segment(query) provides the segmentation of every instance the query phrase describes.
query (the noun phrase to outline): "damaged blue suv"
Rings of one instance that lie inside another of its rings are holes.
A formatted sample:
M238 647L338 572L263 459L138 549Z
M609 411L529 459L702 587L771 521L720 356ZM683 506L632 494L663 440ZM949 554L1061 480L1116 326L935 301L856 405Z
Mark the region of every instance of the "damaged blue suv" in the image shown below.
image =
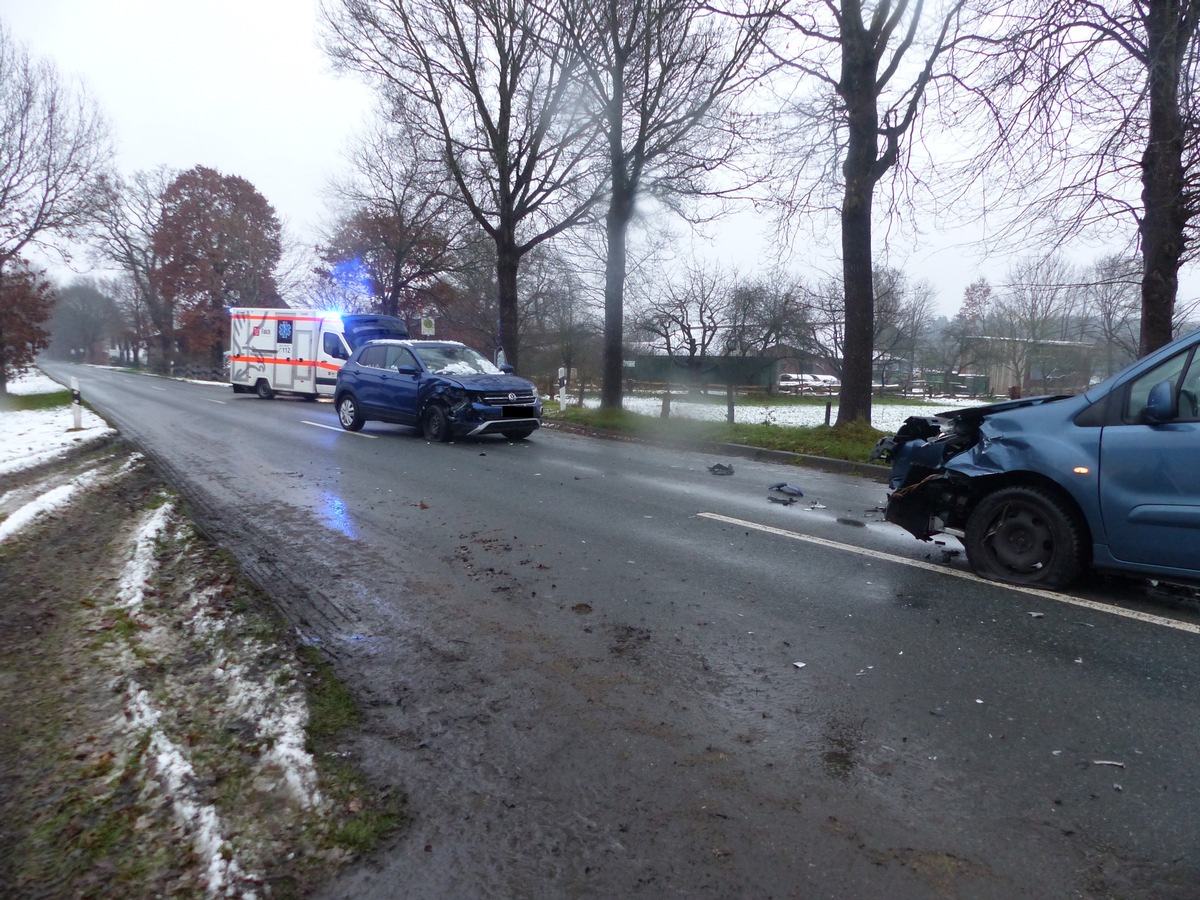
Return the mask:
M1200 335L1200 330L1178 339L1079 395L1028 398L945 412L930 418L910 417L896 435L880 440L873 455L892 464L891 489L884 517L925 541L942 532L961 539L973 570L984 577L1005 582L1050 587L1066 586L1091 567L1194 583L1200 581Z
M541 426L542 406L534 384L512 374L511 366L497 367L476 351L456 341L376 340L360 346L339 371L333 400L341 427L356 432L370 419L419 427L430 441L448 441L456 437L496 434L523 440Z

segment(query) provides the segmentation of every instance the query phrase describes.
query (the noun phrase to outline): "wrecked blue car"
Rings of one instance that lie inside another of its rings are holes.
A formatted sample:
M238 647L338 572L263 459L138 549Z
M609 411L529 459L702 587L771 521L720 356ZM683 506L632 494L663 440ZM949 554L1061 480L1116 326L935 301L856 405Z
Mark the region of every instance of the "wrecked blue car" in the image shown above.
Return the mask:
M526 438L541 425L542 405L534 384L513 374L510 366L499 367L468 346L453 341L377 340L362 345L338 372L334 402L341 427L356 432L370 419L419 427L430 441L448 441L456 437L496 434L515 439Z
M1048 587L1067 586L1091 567L1195 584L1200 577L1200 335L1200 330L1178 339L1080 395L1037 397L945 412L929 418L910 417L895 435L880 440L873 455L892 464L886 518L924 541L945 533L963 541L970 566L981 576L1005 582Z

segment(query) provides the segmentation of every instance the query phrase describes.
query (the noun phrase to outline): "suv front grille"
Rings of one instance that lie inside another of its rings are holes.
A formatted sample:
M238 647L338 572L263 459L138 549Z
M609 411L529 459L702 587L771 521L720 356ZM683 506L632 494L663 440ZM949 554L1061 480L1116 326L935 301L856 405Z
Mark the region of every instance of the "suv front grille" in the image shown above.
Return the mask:
M495 392L483 394L480 399L484 404L495 406L518 405L533 405L535 401L533 390L519 390L512 392Z

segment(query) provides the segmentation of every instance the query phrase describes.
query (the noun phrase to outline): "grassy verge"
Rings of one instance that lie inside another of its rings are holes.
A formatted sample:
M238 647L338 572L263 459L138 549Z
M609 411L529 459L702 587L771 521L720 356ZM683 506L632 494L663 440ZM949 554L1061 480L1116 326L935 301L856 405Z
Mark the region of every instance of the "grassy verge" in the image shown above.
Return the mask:
M243 576L231 555L196 535L181 512L172 512L153 544L153 567L136 581L138 596L119 593L148 511L174 502L146 466L122 470L122 459L103 457L110 474L52 518L0 545L0 578L13 586L12 603L0 604L0 773L0 883L4 897L240 896L247 891L281 900L307 895L349 860L366 853L407 819L404 795L369 785L355 765L354 738L361 712L322 654L307 646L295 647L293 634L270 599ZM290 747L300 716L308 721L301 736L316 773ZM220 842L219 861L196 836L206 827ZM220 859L234 868L221 872Z
M69 390L61 390L48 393L23 395L19 394L7 394L0 398L1 408L13 411L38 410L54 408L71 403L71 394Z
M652 439L703 441L737 444L859 462L869 462L871 449L884 433L859 422L848 426L791 427L765 424L731 424L723 422L704 422L675 418L663 419L620 410L603 410L572 407L563 412L548 406L545 413L547 420L600 429Z

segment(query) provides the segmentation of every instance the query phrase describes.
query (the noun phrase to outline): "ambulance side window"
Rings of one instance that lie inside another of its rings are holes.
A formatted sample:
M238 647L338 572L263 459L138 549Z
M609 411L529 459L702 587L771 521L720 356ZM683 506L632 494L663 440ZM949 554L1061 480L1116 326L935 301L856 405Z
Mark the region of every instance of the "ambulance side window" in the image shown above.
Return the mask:
M348 354L340 337L337 333L326 332L323 337L323 349L326 355L336 359L348 359Z

